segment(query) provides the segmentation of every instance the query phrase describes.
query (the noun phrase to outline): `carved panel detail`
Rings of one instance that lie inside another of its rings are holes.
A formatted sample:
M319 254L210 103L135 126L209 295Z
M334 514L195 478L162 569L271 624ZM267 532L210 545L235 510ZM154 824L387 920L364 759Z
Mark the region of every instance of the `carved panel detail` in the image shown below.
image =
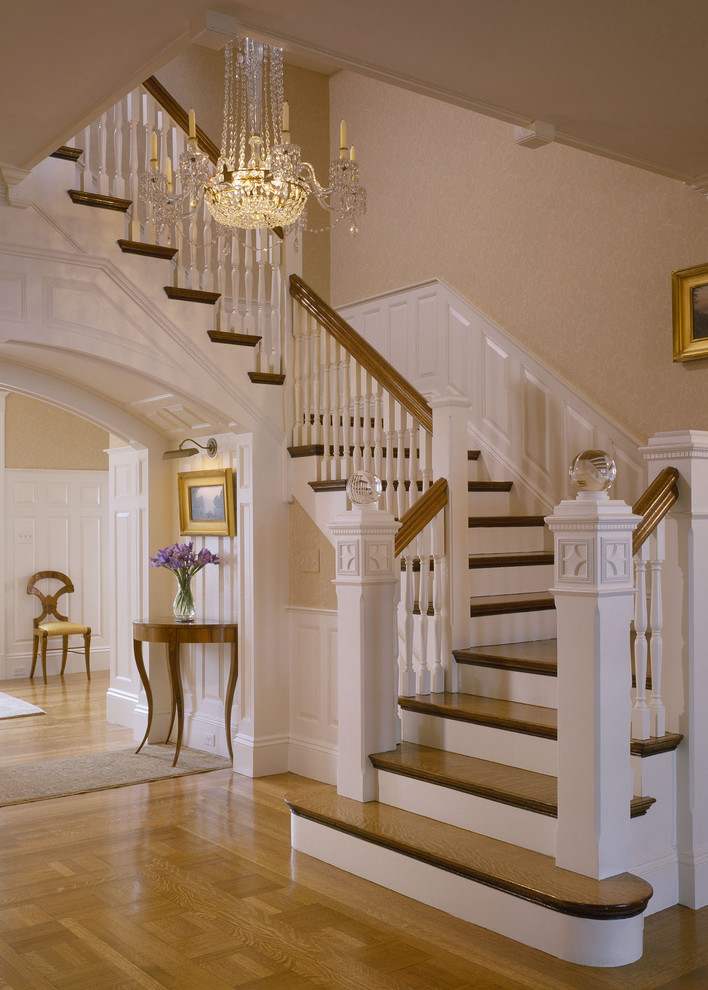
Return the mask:
M626 583L630 581L631 577L630 565L631 561L630 543L628 539L621 540L601 538L600 546L601 562L601 580L603 584L610 583Z
M357 541L348 542L340 541L337 545L337 571L338 575L351 576L360 576L359 545Z
M592 583L594 576L593 547L592 541L564 540L560 539L558 543L557 555L558 565L558 581L578 583Z
M366 553L365 574L372 575L390 574L392 570L392 546L390 541L378 543L367 543Z

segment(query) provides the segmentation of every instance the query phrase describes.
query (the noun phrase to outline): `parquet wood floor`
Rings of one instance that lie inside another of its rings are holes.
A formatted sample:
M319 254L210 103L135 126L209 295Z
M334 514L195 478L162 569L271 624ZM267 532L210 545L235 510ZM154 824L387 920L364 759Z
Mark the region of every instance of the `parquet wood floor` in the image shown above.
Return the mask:
M289 817L282 795L298 786L298 779L288 774L254 780L219 771L208 774L0 809L0 988L19 990L225 990L238 987L247 990L472 990L695 990L708 987L708 912L673 908L646 920L644 959L633 965L608 971L571 966L293 852L289 842ZM22 681L0 683L0 689L45 707L48 716L0 721L0 763L45 759L78 751L130 745L131 732L104 723L105 677L97 673L89 686L81 675L50 679L47 687Z

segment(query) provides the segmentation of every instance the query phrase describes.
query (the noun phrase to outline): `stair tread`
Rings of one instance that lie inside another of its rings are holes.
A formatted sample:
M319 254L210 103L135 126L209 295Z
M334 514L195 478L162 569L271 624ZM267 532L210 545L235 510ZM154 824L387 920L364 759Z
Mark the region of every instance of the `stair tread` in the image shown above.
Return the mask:
M164 260L171 260L178 252L177 248L164 245L160 245L139 241L134 241L126 239L119 239L117 242L123 252L148 257L158 258Z
M468 492L509 492L513 485L512 481L483 481L468 481Z
M455 692L445 692L433 694L399 698L399 704L403 709L428 714L531 734L553 739L557 739L557 711L554 709L501 699Z
M69 189L68 193L74 204L114 210L121 212L127 212L132 204L132 200L97 193L87 192L81 190Z
M378 769L410 777L553 817L557 817L557 777L414 743L403 741L394 750L370 755L370 761ZM656 799L650 797L634 796L631 802L631 816L635 817L646 812Z
M285 374L272 372L254 372L248 372L248 376L252 383L256 384L281 385L285 382Z
M370 755L370 759L375 767L410 776L508 803L517 805L554 816L557 812L557 779L552 776L404 741L392 751Z
M213 305L220 297L220 293L205 290L191 289L174 286L164 286L164 290L170 300L196 302Z
M469 554L469 568L473 568L545 565L554 564L554 551L528 551Z
M262 340L261 336L250 334L244 334L228 331L212 330L208 330L207 334L211 342L241 346L254 347Z
M545 517L538 515L517 515L489 516L471 516L467 519L469 528L478 527L494 528L499 527L531 527L535 526L542 527L545 525Z
M414 858L552 909L578 917L597 918L634 917L643 911L652 893L652 887L639 877L626 873L599 881L557 867L552 857L373 801L364 803L338 796L334 785L308 785L299 792L287 795L285 800L294 814L378 844Z
M557 639L549 639L514 643L477 646L453 651L455 658L458 662L481 666L489 666L557 676Z
M76 162L83 153L83 149L66 146L61 146L51 153L50 157L73 162Z
M470 599L470 612L471 616L498 614L508 614L517 612L555 609L555 598L548 592L525 592L521 593L487 596L475 596Z

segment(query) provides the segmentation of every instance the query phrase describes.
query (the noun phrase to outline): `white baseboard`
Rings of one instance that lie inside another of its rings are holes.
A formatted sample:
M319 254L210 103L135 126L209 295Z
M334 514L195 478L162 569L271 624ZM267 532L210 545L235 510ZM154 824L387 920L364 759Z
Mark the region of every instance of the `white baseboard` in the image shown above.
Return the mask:
M675 848L670 848L640 862L635 861L631 872L650 883L654 891L645 912L645 916L651 915L674 905L678 903L679 892L678 859Z
M29 677L32 661L32 652L25 652L6 656L4 664L0 668L4 680L15 680ZM109 670L111 652L109 647L91 649L90 656L90 671ZM86 669L83 648L74 648L68 652L65 674L84 673ZM61 650L52 649L47 651L46 663L48 676L59 675L61 667ZM42 677L41 657L38 656L33 678Z
M239 733L234 738L233 744L234 760L234 771L247 776L256 777L278 774L289 770L289 738L285 736L272 736L255 740Z
M292 846L297 850L353 874L446 912L465 921L483 927L572 963L588 966L609 967L626 965L640 958L643 950L643 916L613 920L577 918L541 906L419 861L415 859L293 814L291 818Z
M338 752L338 747L328 747L318 742L290 737L290 771L304 777L326 783L336 785L337 780Z

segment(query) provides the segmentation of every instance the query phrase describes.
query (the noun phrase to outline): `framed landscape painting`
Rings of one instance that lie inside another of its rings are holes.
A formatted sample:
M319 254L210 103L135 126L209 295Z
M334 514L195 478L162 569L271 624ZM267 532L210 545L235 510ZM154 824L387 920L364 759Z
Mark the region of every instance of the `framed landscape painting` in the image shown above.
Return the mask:
M672 272L673 333L674 347L674 361L688 361L708 358L708 264Z
M201 536L234 536L236 532L233 489L233 477L231 468L178 473L179 510L180 514L180 535Z

